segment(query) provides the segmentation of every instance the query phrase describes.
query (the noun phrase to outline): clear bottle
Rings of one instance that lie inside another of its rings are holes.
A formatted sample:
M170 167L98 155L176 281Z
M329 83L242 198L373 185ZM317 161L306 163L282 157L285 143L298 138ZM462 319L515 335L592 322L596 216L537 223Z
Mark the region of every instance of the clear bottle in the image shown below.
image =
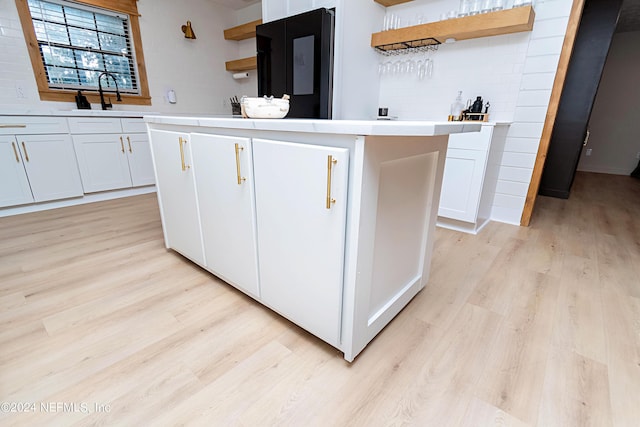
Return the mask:
M462 100L462 91L458 91L458 94L455 100L451 105L450 112L450 116L451 116L450 120L458 121L459 120L463 110L465 109L465 106Z

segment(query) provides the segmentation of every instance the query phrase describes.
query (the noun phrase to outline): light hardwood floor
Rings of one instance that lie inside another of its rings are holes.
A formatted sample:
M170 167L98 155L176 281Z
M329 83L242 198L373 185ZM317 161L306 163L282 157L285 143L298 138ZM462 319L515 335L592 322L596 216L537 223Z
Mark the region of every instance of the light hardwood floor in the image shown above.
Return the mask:
M491 222L477 237L438 228L430 283L351 365L342 359L342 354L165 248L154 194L0 219L0 401L13 403L11 410L32 402L29 413L0 412L0 425L48 425L361 426L639 426L640 414L640 181L625 177L579 173L569 201L540 197L529 229Z

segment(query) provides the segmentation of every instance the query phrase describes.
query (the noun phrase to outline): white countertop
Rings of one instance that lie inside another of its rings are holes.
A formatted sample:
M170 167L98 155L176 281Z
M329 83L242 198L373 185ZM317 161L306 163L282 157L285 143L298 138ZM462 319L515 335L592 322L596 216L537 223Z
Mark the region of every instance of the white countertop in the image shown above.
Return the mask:
M416 121L409 121L395 120L391 121L375 120L332 120L310 119L253 119L233 118L229 117L150 115L145 114L144 119L147 123L154 124L186 126L220 128L250 130L281 131L294 132L339 134L346 135L374 135L383 136L387 135L412 136L432 136L456 133L480 131L482 124L478 122Z
M96 109L70 110L40 109L35 109L24 108L24 109L0 110L0 116L45 116L68 117L126 117L141 118L146 114L156 115L161 113L151 111L147 112L123 110L115 110L111 109L107 110Z

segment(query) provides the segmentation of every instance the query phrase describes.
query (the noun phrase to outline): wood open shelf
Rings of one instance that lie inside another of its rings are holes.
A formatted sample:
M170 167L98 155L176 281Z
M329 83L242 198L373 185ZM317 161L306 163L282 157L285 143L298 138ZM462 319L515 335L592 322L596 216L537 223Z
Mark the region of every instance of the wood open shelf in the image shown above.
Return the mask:
M404 3L409 2L414 0L373 0L376 2L386 7Z
M258 20L250 22L234 27L224 30L224 38L227 40L234 40L238 41L248 39L256 36L256 26L262 24L262 20L258 18Z
M257 56L249 57L231 61L228 61L225 63L227 71L232 71L236 72L253 70L257 68Z
M410 48L424 40L432 39L442 44L448 39L462 40L521 32L532 31L535 13L531 6L526 6L505 10L446 20L375 33L371 36L371 46L384 51Z

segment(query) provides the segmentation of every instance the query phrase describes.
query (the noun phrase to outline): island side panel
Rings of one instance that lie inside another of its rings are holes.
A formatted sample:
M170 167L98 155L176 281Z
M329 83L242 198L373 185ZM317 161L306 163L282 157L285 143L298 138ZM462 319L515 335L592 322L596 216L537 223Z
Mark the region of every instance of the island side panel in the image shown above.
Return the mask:
M428 280L438 207L448 135L429 137L366 137L364 152L357 239L356 271L353 295L353 319L344 319L346 328L344 345L345 359L350 361L380 332L425 285ZM352 284L347 281L347 288Z

